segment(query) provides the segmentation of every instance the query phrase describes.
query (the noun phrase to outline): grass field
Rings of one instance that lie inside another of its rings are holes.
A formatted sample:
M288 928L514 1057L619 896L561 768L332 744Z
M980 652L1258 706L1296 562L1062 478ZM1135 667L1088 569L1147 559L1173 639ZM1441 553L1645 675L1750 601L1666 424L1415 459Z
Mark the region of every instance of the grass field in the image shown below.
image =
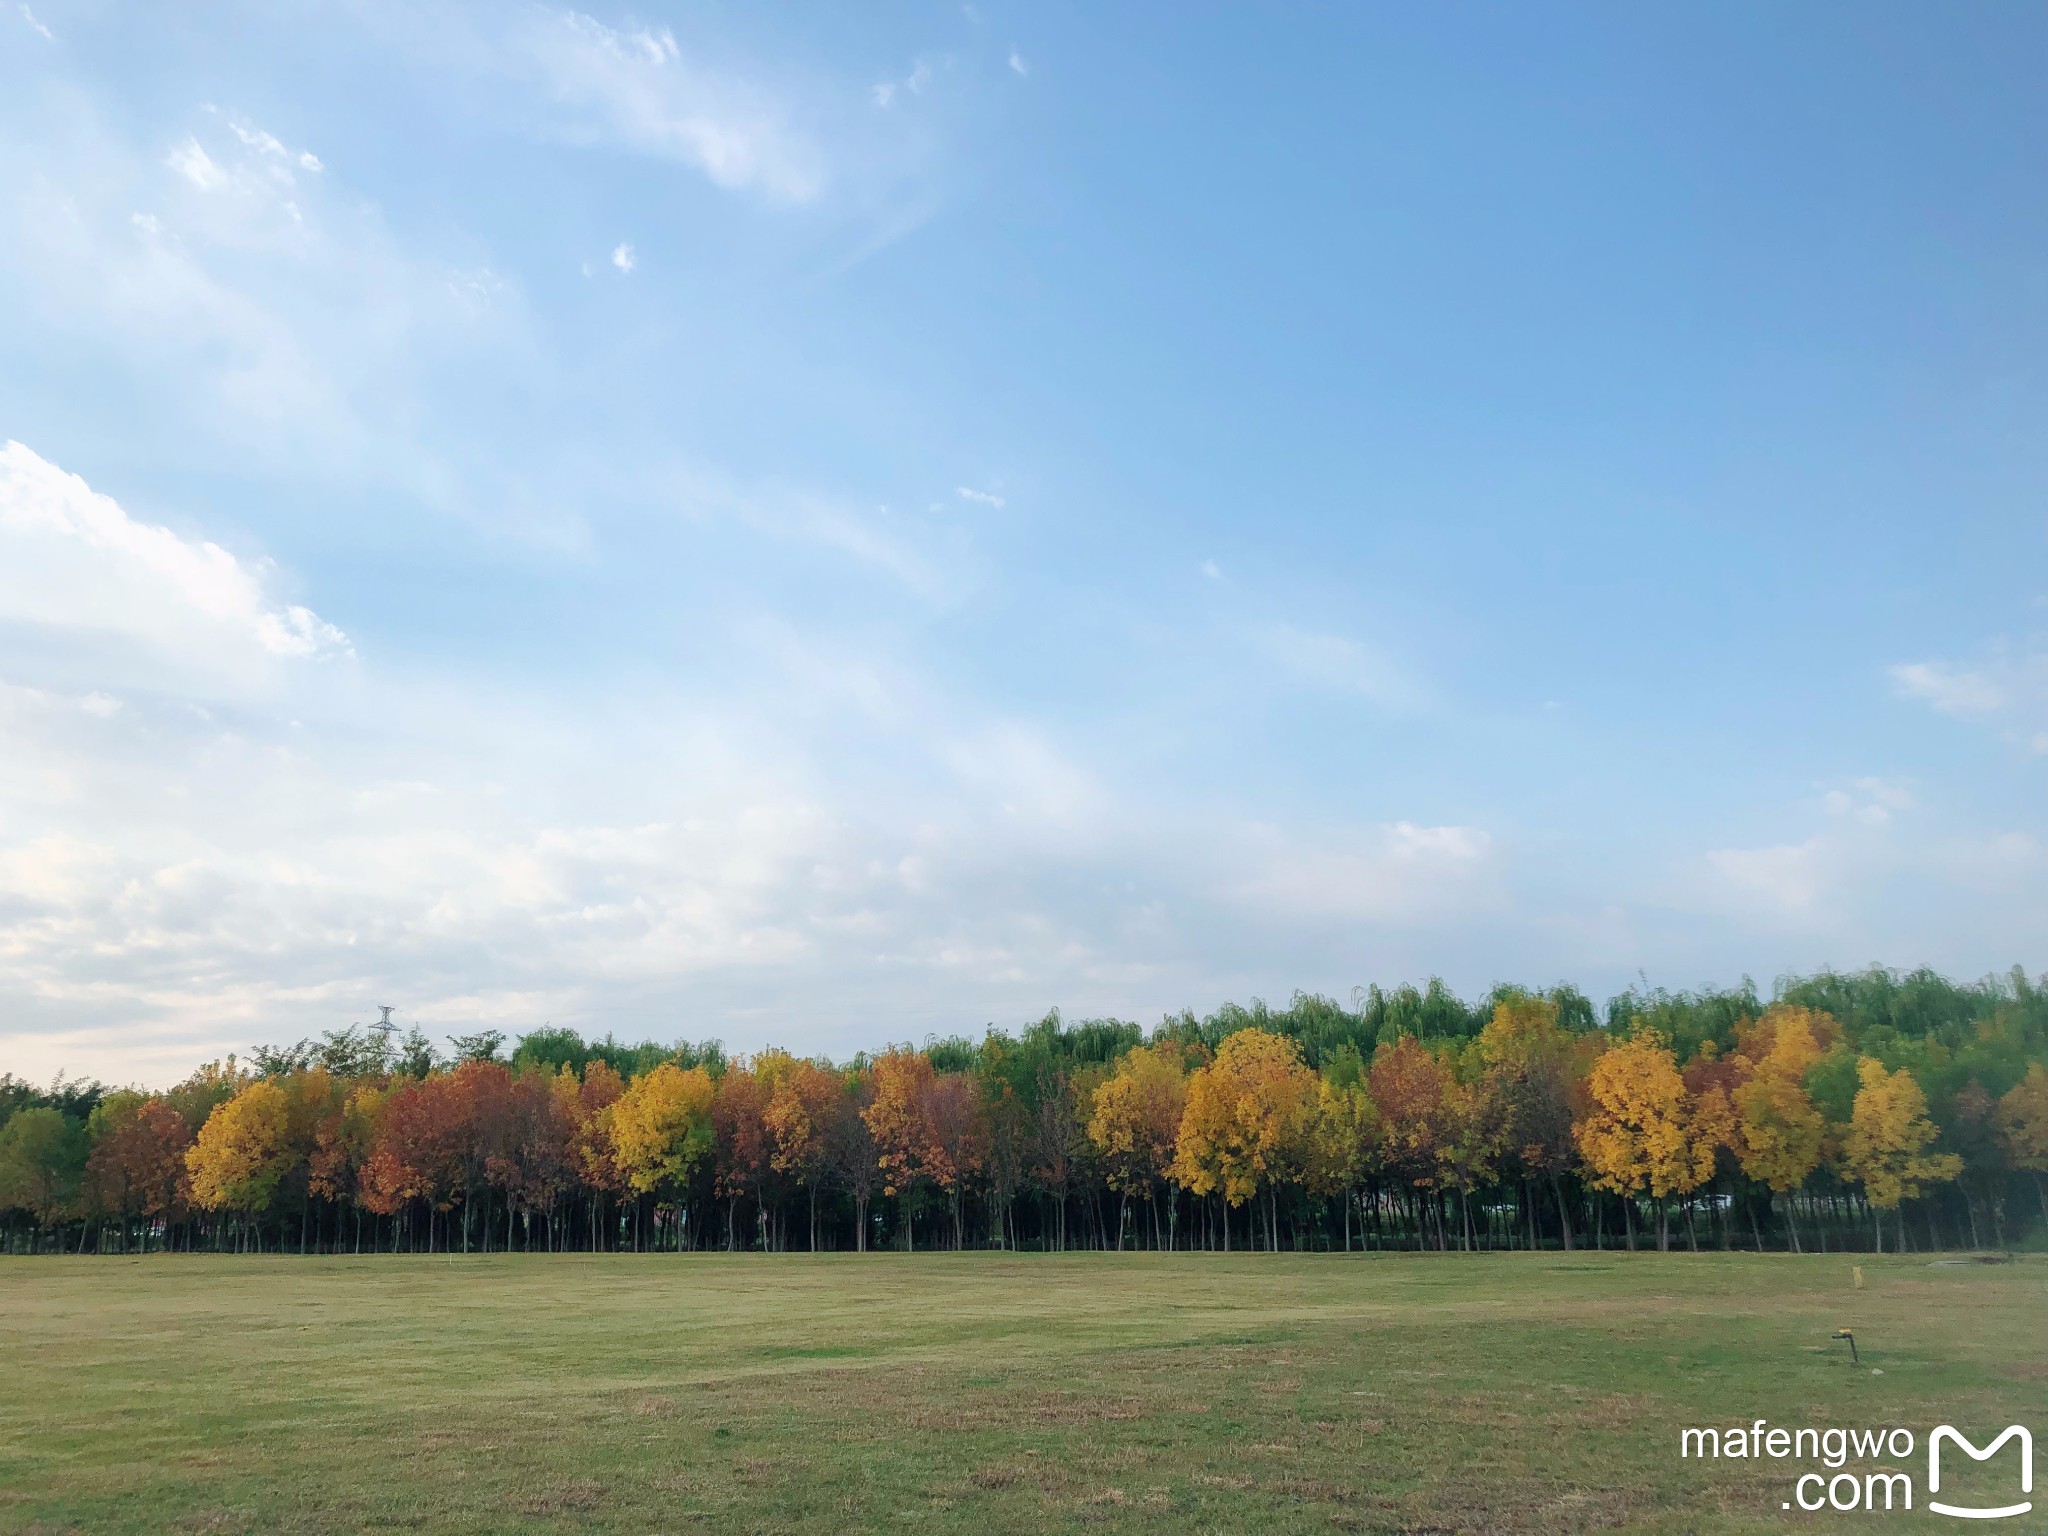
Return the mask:
M2048 1425L2048 1262L1933 1265L1925 1258L1607 1254L1390 1256L1002 1255L0 1259L0 1532L758 1532L1768 1530L1869 1518L1780 1511L1799 1465L1679 1460L1680 1427L1768 1419L1779 1425ZM1863 1365L1827 1335L1854 1326Z

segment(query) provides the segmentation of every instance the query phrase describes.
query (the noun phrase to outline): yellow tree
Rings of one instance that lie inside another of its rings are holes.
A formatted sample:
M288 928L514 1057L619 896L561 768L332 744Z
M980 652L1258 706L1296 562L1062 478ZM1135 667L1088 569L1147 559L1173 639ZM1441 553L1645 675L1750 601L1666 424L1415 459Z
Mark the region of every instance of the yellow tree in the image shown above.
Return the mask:
M1695 1127L1693 1107L1673 1053L1654 1031L1645 1029L1599 1055L1586 1080L1590 1109L1574 1127L1574 1135L1592 1184L1620 1195L1628 1215L1636 1197L1647 1191L1657 1205L1659 1251L1669 1251L1667 1197L1691 1192L1713 1176L1716 1139ZM1631 1214L1628 1241L1634 1242Z
M1859 1087L1844 1148L1844 1172L1863 1186L1864 1196L1874 1212L1877 1251L1882 1252L1882 1211L1896 1209L1903 1199L1918 1197L1926 1184L1951 1181L1962 1169L1961 1159L1953 1154L1927 1152L1939 1133L1928 1116L1924 1092L1905 1067L1889 1073L1877 1059L1863 1056L1858 1062Z
M1999 1099L1995 1116L1996 1126L2014 1167L2033 1173L2044 1222L2048 1224L2048 1146L2048 1068L2037 1062L2030 1064L2024 1079Z
M194 1204L209 1210L235 1210L257 1218L271 1206L295 1155L291 1137L292 1097L276 1080L262 1079L249 1083L210 1114L186 1155Z
M1826 1119L1805 1087L1804 1077L1822 1053L1808 1009L1785 1009L1765 1016L1774 1025L1768 1037L1750 1037L1764 1049L1731 1095L1735 1114L1733 1146L1744 1173L1783 1198L1793 1251L1802 1251L1796 1219L1796 1194L1819 1167L1825 1154L1828 1130Z
M1118 1248L1122 1249L1130 1196L1136 1194L1150 1202L1155 1249L1160 1243L1157 1197L1160 1185L1171 1173L1189 1088L1184 1056L1176 1046L1164 1044L1133 1048L1118 1063L1115 1073L1095 1090L1086 1132L1102 1159L1107 1184L1121 1196Z
M1344 1251L1351 1251L1351 1219L1355 1192L1376 1158L1380 1137L1379 1110L1363 1077L1342 1084L1324 1076L1318 1083L1317 1100L1310 1124L1304 1182L1309 1191L1327 1198L1338 1198L1344 1208Z
M713 1149L712 1114L716 1085L702 1066L685 1070L670 1061L635 1079L610 1109L608 1128L615 1163L630 1188L640 1194L669 1194L681 1203L694 1171Z
M1259 1029L1244 1029L1224 1039L1214 1061L1190 1077L1172 1177L1198 1195L1221 1191L1226 1201L1225 1247L1228 1243L1227 1209L1265 1193L1268 1248L1277 1250L1277 1204L1273 1195L1277 1184L1300 1178L1306 1169L1320 1079L1303 1064L1298 1045L1291 1039Z

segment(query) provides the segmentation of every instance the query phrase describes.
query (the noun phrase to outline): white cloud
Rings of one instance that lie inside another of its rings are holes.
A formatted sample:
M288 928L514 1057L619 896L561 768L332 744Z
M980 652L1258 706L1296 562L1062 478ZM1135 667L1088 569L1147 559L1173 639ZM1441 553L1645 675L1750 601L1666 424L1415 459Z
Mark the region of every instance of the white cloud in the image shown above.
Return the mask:
M1391 706L1405 706L1415 703L1417 690L1403 672L1388 658L1368 646L1344 636L1314 633L1283 624L1270 627L1255 637L1260 650L1302 679Z
M1218 581L1222 579L1222 572L1218 564L1212 560L1204 560L1199 567L1200 574L1210 581Z
M1001 510L1006 504L1004 498L999 495L962 486L956 489L955 495L963 500Z
M1894 813L1912 809L1915 804L1914 796L1905 786L1876 777L1866 776L1824 791L1821 804L1830 815L1850 817L1871 825L1882 825L1890 821Z
M229 114L226 119L231 130L244 146L270 159L316 174L324 171L323 162L310 151L292 151L275 136L245 119Z
M885 109L893 105L899 94L920 95L929 87L935 77L934 65L927 59L919 58L903 79L883 82L871 87L871 98L876 106Z
M1762 901L1782 915L1804 916L1812 912L1823 887L1825 850L1822 840L1816 837L1800 842L1750 849L1726 849L1711 851L1705 856L1709 867L1740 894Z
M302 606L278 602L269 594L270 571L243 561L213 542L188 540L162 527L136 521L111 499L93 492L84 480L51 464L19 442L0 445L0 618L54 632L114 635L183 660L245 649L273 657L310 658L350 652L347 636Z
M611 253L611 264L622 274L629 274L635 270L636 262L634 250L630 243L620 242Z
M302 607L280 598L269 567L139 519L18 445L6 449L0 569L56 573L48 607L25 608L10 585L0 615L36 637L7 660L69 650L64 679L0 683L0 1042L9 1069L45 1078L61 1066L162 1083L220 1050L359 1016L375 1001L398 1001L440 1032L484 1022L519 1030L542 1020L844 1050L870 1043L874 1016L913 1032L1033 1015L1053 1001L1128 1014L1222 996L1217 957L1245 954L1249 933L1289 933L1304 920L1413 933L1495 903L1493 840L1476 828L1395 820L1361 829L1226 828L1166 804L1149 776L1121 784L1119 753L977 705L838 636L756 625L731 635L730 664L691 694L628 684L553 699L401 670L307 665L347 642ZM78 625L120 625L130 647L191 658L230 652L271 671L265 688L231 690L215 670L143 677L126 653L78 640ZM84 552L59 570L42 545Z
M536 9L513 31L507 57L517 72L536 77L557 103L580 114L569 130L572 137L602 136L633 150L694 165L720 187L758 190L781 200L800 202L816 197L824 181L820 155L806 137L791 127L776 102L725 74L695 67L685 57L669 29L613 28L581 12Z
M27 25L46 41L55 41L53 33L35 15L29 5L22 3L17 6L20 13Z
M183 143L174 147L166 158L166 164L178 172L202 191L216 190L227 185L228 178L195 138L188 137Z
M1893 666L1890 670L1896 692L1902 697L1921 701L1942 712L1959 716L1980 716L2000 710L2008 700L2005 689L1981 674L1954 669L1940 663L1912 663Z
M458 267L405 249L359 192L306 169L304 151L219 108L196 111L187 133L127 144L83 103L62 98L40 144L36 166L0 185L0 316L23 359L57 357L97 378L159 450L191 466L233 461L262 476L405 493L415 504L460 515L502 517L503 496L482 513L472 507L464 480L430 447L437 419L465 410L467 373L516 400L525 311L517 288L471 262Z
M1008 56L1008 67L1019 76L1028 76L1029 68L1027 63L1016 46L1012 44Z
M1220 888L1232 891L1235 901L1263 921L1293 918L1410 926L1498 903L1495 841L1483 828L1455 825L1422 825L1401 819L1363 832L1331 828L1308 838L1268 826L1254 827L1243 836L1235 879L1221 871Z

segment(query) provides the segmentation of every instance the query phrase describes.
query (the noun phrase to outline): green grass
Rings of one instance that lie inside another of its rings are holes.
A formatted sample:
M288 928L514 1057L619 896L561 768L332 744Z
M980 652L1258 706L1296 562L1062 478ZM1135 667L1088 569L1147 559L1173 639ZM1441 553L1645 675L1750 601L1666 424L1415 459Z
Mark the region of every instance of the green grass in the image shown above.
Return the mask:
M1744 1423L1998 1427L2016 1420L2048 1433L2048 1262L1933 1266L1924 1258L1605 1254L1392 1256L1002 1255L0 1259L0 1532L622 1532L1394 1531L1765 1530L1852 1517L1781 1512L1799 1466L1679 1460L1681 1426ZM1827 1335L1853 1325L1865 1356L1859 1369Z

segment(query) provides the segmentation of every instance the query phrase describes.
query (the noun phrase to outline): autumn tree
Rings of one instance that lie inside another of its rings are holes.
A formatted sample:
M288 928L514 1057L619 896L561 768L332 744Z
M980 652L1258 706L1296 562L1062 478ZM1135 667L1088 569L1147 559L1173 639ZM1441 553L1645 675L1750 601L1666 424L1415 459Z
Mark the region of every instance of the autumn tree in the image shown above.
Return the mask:
M257 1218L271 1207L294 1156L290 1138L291 1099L284 1087L272 1079L257 1079L212 1112L186 1155L194 1203L208 1210L234 1210Z
M962 1197L967 1184L981 1173L987 1149L980 1088L974 1076L966 1071L937 1074L926 1086L923 1108L925 1173L948 1202L951 1210L954 1249L963 1247Z
M1188 1089L1184 1052L1174 1045L1133 1048L1121 1058L1113 1074L1095 1090L1086 1131L1102 1159L1108 1187L1121 1196L1117 1247L1122 1249L1130 1196L1137 1194L1151 1207L1154 1247L1160 1246L1158 1193L1172 1171Z
M1265 1195L1268 1248L1277 1250L1277 1207L1273 1191L1278 1184L1298 1180L1308 1161L1320 1079L1303 1064L1299 1046L1291 1039L1260 1029L1244 1029L1224 1039L1213 1061L1190 1076L1172 1177L1197 1194L1221 1193L1228 1208Z
M1437 1174L1442 1187L1457 1192L1464 1248L1468 1251L1474 1246L1469 1197L1475 1189L1494 1182L1506 1141L1503 1104L1493 1091L1496 1080L1481 1070L1447 1074L1443 1089L1441 1132L1435 1147Z
M516 1217L530 1234L533 1215L539 1213L552 1246L552 1216L558 1199L576 1183L577 1168L574 1144L580 1099L573 1073L566 1077L539 1068L510 1076L500 1109L502 1123L486 1141L485 1178L503 1194L509 1224Z
M1939 1133L1928 1116L1925 1095L1912 1074L1903 1068L1888 1072L1877 1058L1865 1056L1858 1061L1859 1087L1844 1148L1844 1172L1861 1186L1874 1217L1877 1249L1882 1253L1882 1211L1895 1210L1903 1199L1918 1197L1926 1184L1952 1181L1961 1170L1961 1160L1953 1154L1928 1152Z
M1378 1157L1381 1144L1379 1110L1362 1075L1340 1082L1326 1074L1318 1080L1316 1104L1311 1116L1303 1175L1303 1186L1313 1195L1341 1199L1344 1216L1343 1243L1347 1253L1352 1247L1351 1223L1353 1200L1361 1182Z
M1669 1251L1668 1197L1693 1191L1713 1176L1716 1139L1701 1133L1675 1057L1656 1031L1644 1029L1601 1054L1593 1064L1586 1083L1592 1111L1576 1125L1574 1135L1593 1184L1622 1196L1626 1213L1634 1199L1647 1192L1657 1206L1659 1251Z
M727 1252L737 1248L737 1216L741 1199L754 1197L757 1209L757 1227L761 1248L767 1249L766 1201L761 1196L771 1168L773 1149L766 1114L773 1088L748 1060L736 1060L716 1082L712 1107L715 1153L715 1192L727 1200Z
M182 1206L187 1171L183 1156L193 1139L184 1121L165 1100L130 1091L107 1096L87 1120L92 1149L86 1167L87 1184L95 1206L119 1219L122 1249L126 1250L129 1226L136 1218L168 1219Z
M611 1128L616 1104L625 1092L625 1083L616 1069L602 1058L589 1060L578 1080L566 1063L560 1073L574 1080L573 1096L565 1091L565 1103L572 1116L569 1144L570 1163L578 1182L589 1198L589 1233L592 1250L597 1250L601 1216L607 1200L628 1188L626 1175L618 1164Z
M913 1199L918 1185L938 1158L927 1112L936 1073L927 1055L901 1046L884 1052L873 1064L873 1098L864 1115L874 1138L884 1195L901 1198L906 1246L914 1252Z
M1375 1053L1366 1082L1378 1113L1380 1154L1386 1174L1417 1196L1417 1211L1421 1211L1420 1192L1430 1191L1438 1247L1446 1242L1437 1195L1441 1178L1440 1152L1451 1134L1451 1111L1447 1101L1452 1079L1440 1058L1413 1035L1403 1034Z
M1509 1171L1524 1182L1534 1221L1535 1185L1548 1183L1557 1206L1564 1249L1570 1252L1574 1243L1569 1206L1562 1185L1577 1158L1572 1133L1574 1092L1584 1073L1582 1042L1560 1024L1558 1004L1543 997L1522 997L1501 1000L1475 1042L1498 1114L1501 1146Z
M363 1212L370 1208L364 1197L362 1174L375 1148L380 1114L386 1097L385 1089L374 1083L359 1083L347 1091L338 1112L322 1120L316 1132L315 1147L310 1164L310 1187L312 1192L330 1201L347 1203L355 1212L355 1250L361 1252Z
M428 1247L433 1249L436 1220L453 1210L465 1189L472 1138L469 1097L451 1074L434 1073L423 1078L398 1077L379 1108L373 1145L358 1178L364 1204L377 1215L395 1216L416 1201L425 1206L428 1219Z
M701 1066L685 1070L672 1063L665 1063L633 1081L611 1110L609 1127L615 1159L630 1188L641 1194L667 1195L681 1204L694 1171L712 1153L714 1136L712 1121L715 1086L710 1074Z
M846 1091L843 1075L813 1060L798 1060L777 1081L763 1115L772 1143L771 1159L773 1168L807 1192L809 1211L809 1249L814 1252L819 1248L818 1195L833 1166L832 1129Z
M875 1082L872 1068L862 1068L848 1073L841 1096L832 1107L826 1132L829 1163L834 1176L854 1206L857 1252L867 1252L871 1203L876 1192L885 1186L879 1151L869 1116L875 1099Z
M1801 1251L1794 1196L1821 1165L1828 1135L1827 1121L1805 1086L1805 1078L1824 1050L1815 1020L1826 1017L1804 1009L1773 1010L1762 1022L1767 1028L1738 1032L1743 1052L1736 1059L1750 1064L1746 1078L1738 1084L1731 1095L1735 1116L1733 1146L1744 1173L1783 1199L1793 1251Z

